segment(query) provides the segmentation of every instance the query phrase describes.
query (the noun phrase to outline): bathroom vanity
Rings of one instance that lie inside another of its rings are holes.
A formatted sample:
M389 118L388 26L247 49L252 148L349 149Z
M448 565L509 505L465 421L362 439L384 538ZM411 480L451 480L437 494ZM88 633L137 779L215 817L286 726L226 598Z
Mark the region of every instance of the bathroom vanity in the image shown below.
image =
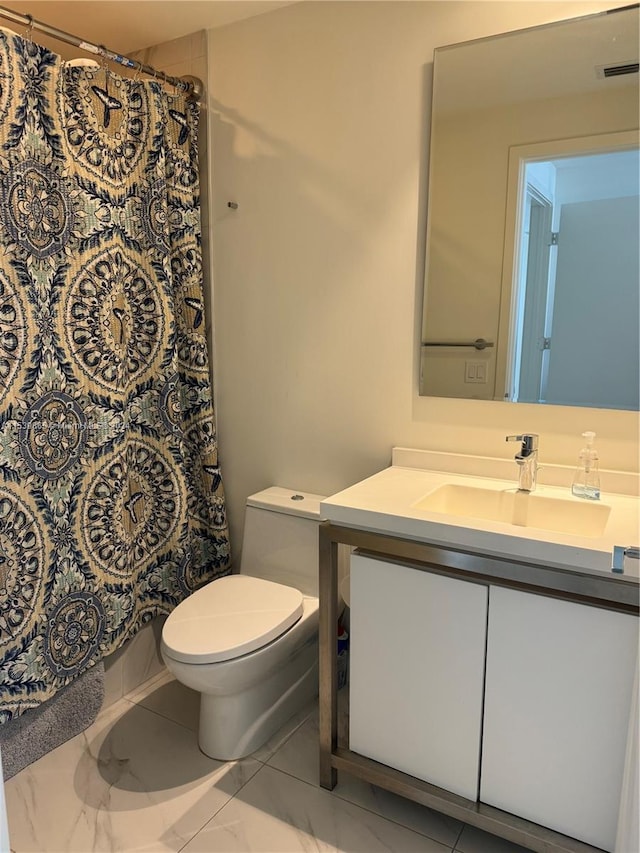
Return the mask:
M623 575L611 572L613 546L639 542L637 483L631 475L603 471L603 500L583 501L569 494L570 470L546 465L539 488L532 495L517 492L514 465L508 461L395 449L392 467L322 502L320 545L320 785L332 789L343 770L458 819L541 852L615 850L622 801L631 794L634 760L629 748L637 721L631 720L638 649L639 584L637 560L628 560ZM353 548L350 573L351 639L348 742L338 742L335 655L337 556L339 542Z

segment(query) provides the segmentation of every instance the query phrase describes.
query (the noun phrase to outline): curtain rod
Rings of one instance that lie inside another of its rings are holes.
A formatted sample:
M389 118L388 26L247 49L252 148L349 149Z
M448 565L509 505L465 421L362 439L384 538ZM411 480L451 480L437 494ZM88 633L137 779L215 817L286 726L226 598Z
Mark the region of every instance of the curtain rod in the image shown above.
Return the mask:
M194 100L200 100L203 92L203 86L202 81L195 77L185 76L181 78L173 77L129 57L121 55L106 48L102 45L96 45L57 28L35 19L29 14L24 15L0 5L0 17L4 18L13 22L26 25L29 31L39 31L58 40L75 46L85 51L98 55L104 59L135 70L167 83L185 93L188 98Z

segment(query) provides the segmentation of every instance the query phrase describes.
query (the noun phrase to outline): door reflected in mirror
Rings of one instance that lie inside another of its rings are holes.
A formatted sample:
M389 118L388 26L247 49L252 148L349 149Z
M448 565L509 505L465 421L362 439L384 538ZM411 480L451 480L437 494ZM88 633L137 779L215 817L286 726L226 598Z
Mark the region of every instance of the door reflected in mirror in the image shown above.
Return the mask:
M430 160L426 272L421 350L420 393L426 395L638 410L640 381L639 192L640 183L638 55L639 27L638 8L627 8L435 50Z
M517 273L515 279L513 333L506 387L511 390L511 401L579 405L586 399L594 407L638 410L640 391L639 353L640 275L637 236L640 232L638 188L640 179L638 151L624 150L544 161L526 162L518 200L520 226L516 236ZM612 373L603 352L612 340L616 341L618 369Z

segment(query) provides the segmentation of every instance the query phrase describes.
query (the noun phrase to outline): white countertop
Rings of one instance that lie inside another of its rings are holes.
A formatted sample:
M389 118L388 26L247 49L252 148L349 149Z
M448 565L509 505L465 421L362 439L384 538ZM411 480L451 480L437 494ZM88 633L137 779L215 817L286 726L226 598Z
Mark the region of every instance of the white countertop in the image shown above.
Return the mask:
M617 578L638 581L640 560L626 559L624 575L611 575L612 551L615 545L632 546L640 545L640 499L632 494L602 494L599 504L610 507L610 513L602 535L584 536L432 511L414 505L442 485L455 484L500 490L516 490L517 465L512 464L513 479L478 476L478 471L506 471L505 460L492 460L479 457L463 457L457 454L437 454L437 465L451 470L433 470L396 464L322 501L321 517L341 525L404 537L437 545L533 563L567 570L603 573ZM539 482L534 495L590 504L573 496L567 486L549 485ZM413 465L421 451L398 452L394 449L394 462L410 458ZM465 458L474 462L467 467L474 475L458 472L465 469ZM434 454L425 453L424 461L433 463ZM624 482L625 474L615 482ZM556 470L554 479L562 478ZM451 457L449 465L444 457Z

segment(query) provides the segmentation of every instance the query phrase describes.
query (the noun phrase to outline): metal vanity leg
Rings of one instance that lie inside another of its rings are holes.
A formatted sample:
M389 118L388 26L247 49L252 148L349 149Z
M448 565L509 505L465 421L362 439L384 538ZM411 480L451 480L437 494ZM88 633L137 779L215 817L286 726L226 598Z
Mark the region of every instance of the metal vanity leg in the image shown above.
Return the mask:
M320 615L319 630L319 709L320 787L332 790L337 782L337 771L332 766L332 755L337 745L337 549L337 543L331 540L321 523L319 541L319 610Z

